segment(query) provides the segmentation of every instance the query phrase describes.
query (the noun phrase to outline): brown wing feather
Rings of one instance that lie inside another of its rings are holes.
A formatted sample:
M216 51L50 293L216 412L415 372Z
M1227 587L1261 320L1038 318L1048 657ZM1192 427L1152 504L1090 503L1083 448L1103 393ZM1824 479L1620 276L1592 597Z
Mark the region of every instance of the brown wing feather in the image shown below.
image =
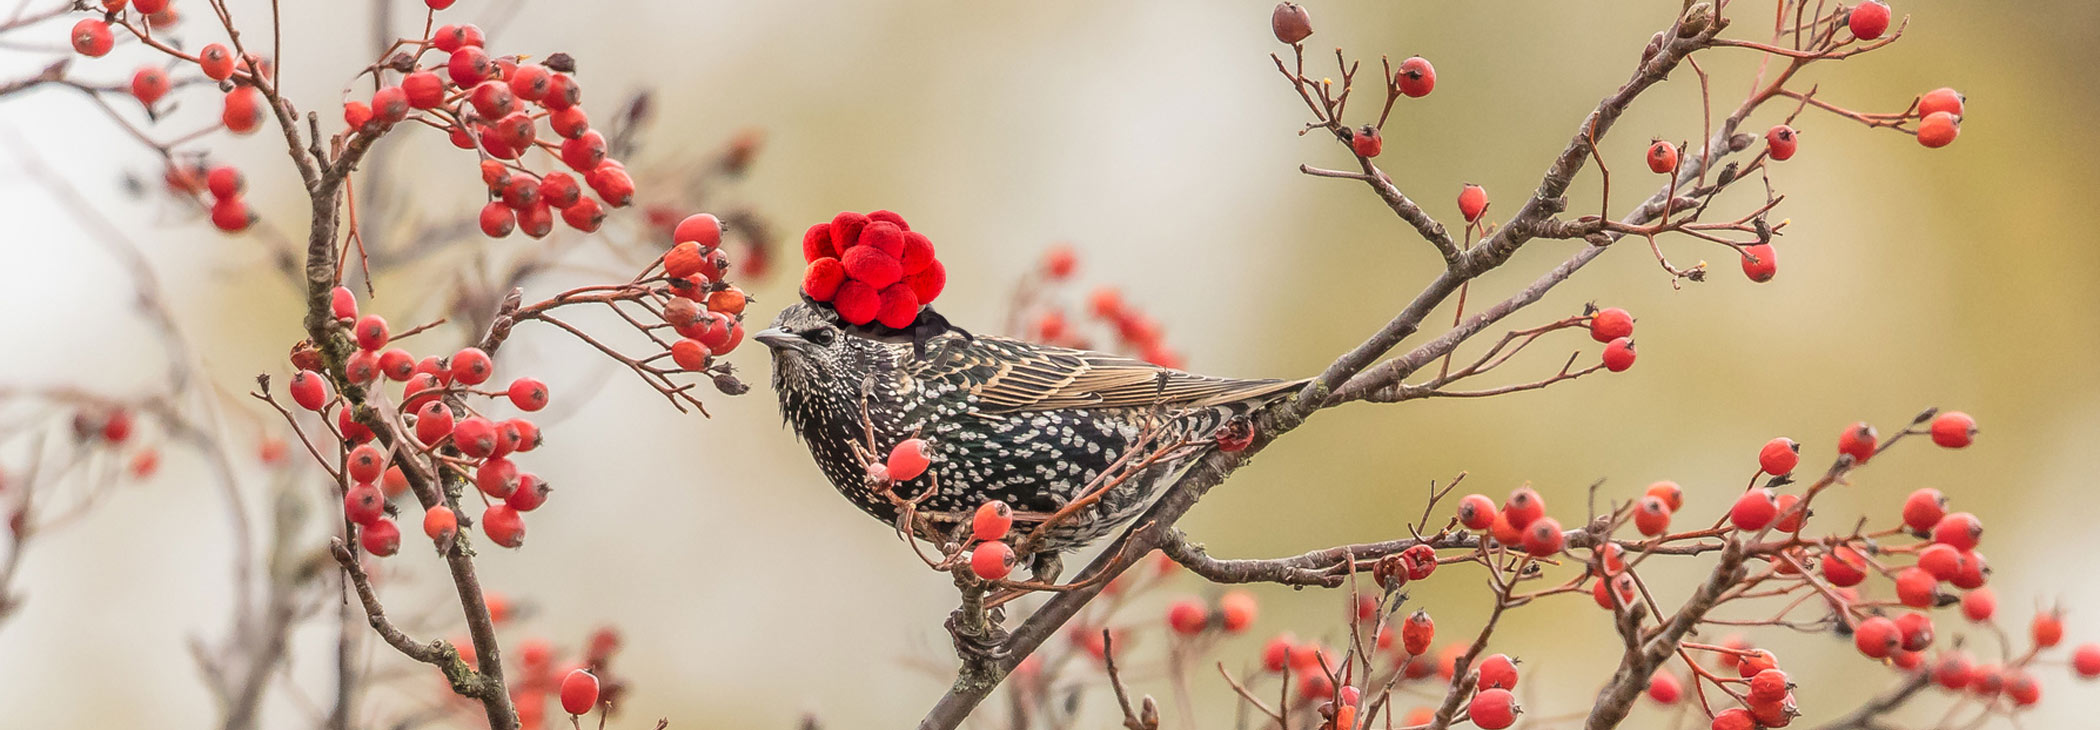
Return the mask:
M1100 408L1175 407L1205 407L1274 396L1299 388L1305 381L1231 379L1192 374L1117 355L1032 344L982 336L973 353L935 366L947 374L964 376L977 396L981 411L1011 411Z

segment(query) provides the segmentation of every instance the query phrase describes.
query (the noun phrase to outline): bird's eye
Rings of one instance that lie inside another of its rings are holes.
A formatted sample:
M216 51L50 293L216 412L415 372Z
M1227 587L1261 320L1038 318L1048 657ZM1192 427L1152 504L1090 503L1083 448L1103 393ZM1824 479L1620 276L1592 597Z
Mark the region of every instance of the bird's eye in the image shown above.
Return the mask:
M810 330L803 335L805 339L818 346L827 346L833 343L835 335L834 329L827 327L818 327Z

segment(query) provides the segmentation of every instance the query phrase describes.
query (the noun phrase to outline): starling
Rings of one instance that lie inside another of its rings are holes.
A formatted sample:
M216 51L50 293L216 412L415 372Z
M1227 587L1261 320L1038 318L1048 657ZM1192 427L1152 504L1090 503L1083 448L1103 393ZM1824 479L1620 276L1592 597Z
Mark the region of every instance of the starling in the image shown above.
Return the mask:
M897 496L917 496L938 485L916 508L917 512L965 515L991 499L1005 501L1016 513L1016 535L1081 496L1152 428L1156 445L1206 439L1220 427L1293 393L1306 381L1242 380L1194 375L1123 356L964 333L928 311L920 320L942 323L889 338L841 323L830 310L804 302L786 308L768 329L754 335L774 356L773 384L786 422L795 430L835 488L869 515L894 524L900 508L872 485L855 449L882 455L902 439L925 438L933 463L926 474L890 487ZM1103 493L1098 501L1059 522L1036 548L1038 573L1061 552L1083 547L1139 513L1201 450L1180 448L1174 458L1158 461Z

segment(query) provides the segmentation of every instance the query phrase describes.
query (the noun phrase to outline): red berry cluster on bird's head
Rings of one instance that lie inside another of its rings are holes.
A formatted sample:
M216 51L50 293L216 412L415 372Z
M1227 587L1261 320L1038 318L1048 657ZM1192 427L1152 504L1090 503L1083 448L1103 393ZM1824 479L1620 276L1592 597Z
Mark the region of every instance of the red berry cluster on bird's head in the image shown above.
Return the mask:
M857 327L874 323L892 329L907 329L916 321L922 307L932 303L945 286L945 272L928 237L912 230L901 216L885 209L866 214L844 211L829 222L810 226L804 237L803 250L807 263L801 291L815 302L830 304L843 320Z

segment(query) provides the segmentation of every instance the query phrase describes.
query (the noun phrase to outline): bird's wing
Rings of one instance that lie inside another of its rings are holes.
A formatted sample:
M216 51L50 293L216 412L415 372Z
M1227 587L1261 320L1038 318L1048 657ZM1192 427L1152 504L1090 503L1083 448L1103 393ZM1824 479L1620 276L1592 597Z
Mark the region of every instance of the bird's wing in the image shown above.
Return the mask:
M977 397L980 412L998 412L1092 408L1205 407L1265 398L1295 390L1306 381L1244 380L1195 375L1127 357L981 336L969 347L951 348L929 362L921 377L952 378L962 381Z

